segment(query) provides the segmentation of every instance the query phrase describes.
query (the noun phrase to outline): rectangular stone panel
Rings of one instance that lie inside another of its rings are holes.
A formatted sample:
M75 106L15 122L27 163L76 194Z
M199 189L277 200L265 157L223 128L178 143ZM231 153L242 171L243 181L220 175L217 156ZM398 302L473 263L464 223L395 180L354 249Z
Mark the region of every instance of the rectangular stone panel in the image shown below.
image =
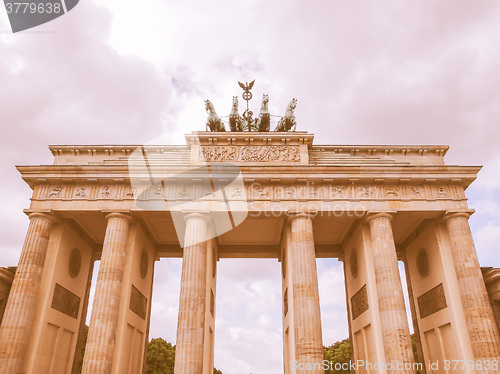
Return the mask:
M286 316L288 312L288 289L285 289L284 294L284 303L283 307L284 311L284 315Z
M131 287L131 293L129 309L139 316L140 317L145 320L147 307L147 299L133 284Z
M369 308L366 285L364 285L351 299L352 318L354 320L363 313L367 310L369 309Z
M433 314L447 307L447 304L443 286L442 283L437 286L422 295L417 299L421 318L424 318Z
M204 162L283 162L287 163L291 162L296 163L300 162L300 150L299 146L287 145L264 145L254 146L250 145L242 146L235 146L228 145L224 146L202 146L199 151L198 160Z
M213 317L214 317L215 309L215 296L213 290L211 290L210 303L210 312L212 316Z
M80 302L80 298L76 295L62 286L56 283L52 302L51 307L56 310L69 316L75 319L77 319L79 311Z

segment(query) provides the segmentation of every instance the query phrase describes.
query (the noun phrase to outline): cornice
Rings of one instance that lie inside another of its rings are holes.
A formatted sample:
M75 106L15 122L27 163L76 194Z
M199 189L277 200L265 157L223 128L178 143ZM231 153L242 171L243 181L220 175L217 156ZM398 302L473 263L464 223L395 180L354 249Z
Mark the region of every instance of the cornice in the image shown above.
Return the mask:
M467 186L476 179L477 175L481 168L477 166L409 165L398 165L362 166L352 165L346 166L305 165L301 166L240 166L240 170L245 180L250 182L258 180L272 179L274 181L310 181L327 183L332 182L356 183L369 181L378 184L392 183L453 184ZM131 174L127 165L62 165L16 166L23 178L31 187L37 184L68 183L79 181L91 181L95 182L101 180L105 183L129 181L131 176L135 178L150 178L150 174L156 175L156 178L179 178L179 174L186 178L206 176L206 170L189 165L163 165L165 166L155 165L148 169L137 169Z
M421 155L435 155L444 156L449 149L448 145L315 145L310 145L311 151L328 151L341 154L359 154L363 153L372 154L384 154L388 155L395 154L406 154L413 153ZM153 145L117 145L110 144L106 145L49 145L50 150L55 157L63 154L74 155L94 155L98 154L109 155L130 155L135 149L142 148L154 151L162 151L189 150L190 145L163 145L159 144ZM254 137L244 134L238 137L232 136L226 136L227 139L223 139L212 136L205 135L204 139L212 139L211 143L201 144L204 145L219 145L238 144L231 139L249 139L248 144ZM271 133L265 137L266 143L287 144L291 144L290 137ZM297 132L295 137L291 138L308 139L300 144L307 144L313 134L303 134ZM197 138L197 135L190 134L185 136L193 144L200 144L193 140ZM213 139L221 140L213 142Z
M384 154L388 155L393 154L401 154L405 155L413 152L420 155L433 155L444 156L449 149L449 145L318 145L316 144L311 146L311 151L331 151L337 153L342 153L357 154L361 153L376 154Z
M278 172L282 173L288 171L310 173L314 173L338 171L359 171L365 173L382 171L387 173L412 172L445 172L464 171L468 173L478 173L483 166L440 165L421 165L399 164L382 164L380 165L286 165L281 166L273 165L238 165L239 169L243 171L254 172ZM104 173L128 171L129 167L127 164L101 164L97 165L19 165L15 167L22 173L27 173L31 172L35 173L46 172L56 173L75 172L91 172L95 171ZM204 165L192 165L188 164L182 165L164 165L152 164L149 170L153 171L201 169ZM138 165L136 170L140 170Z

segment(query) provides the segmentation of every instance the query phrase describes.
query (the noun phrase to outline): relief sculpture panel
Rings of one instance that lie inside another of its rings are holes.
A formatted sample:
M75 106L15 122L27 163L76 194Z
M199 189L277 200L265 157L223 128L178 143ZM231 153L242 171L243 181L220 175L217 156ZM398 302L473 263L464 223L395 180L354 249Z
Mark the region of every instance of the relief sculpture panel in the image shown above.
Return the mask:
M271 145L269 146L204 146L200 148L199 160L209 162L270 162L274 161L289 162L300 162L300 154L298 146L275 146Z
M433 314L447 307L447 303L444 291L443 284L439 284L439 285L417 298L421 318L424 318Z
M464 192L448 186L439 186L401 185L341 184L337 185L328 183L318 184L300 180L295 183L277 184L273 182L254 182L246 184L242 187L234 187L224 191L230 200L239 200L249 198L253 200L297 200L301 201L316 200L338 200L367 201L380 199L387 200L414 201L419 200L461 200ZM36 195L35 200L65 200L66 189L73 200L119 200L123 199L154 200L191 200L195 199L216 200L221 198L212 188L204 182L198 182L194 183L190 180L182 181L165 181L164 191L160 185L150 188L144 186L145 193L136 187L117 185L83 185L69 186L65 185L43 186ZM210 147L219 150L209 153L209 160L218 162L247 160L251 161L276 160L276 158L290 161L299 159L299 154L271 153L267 154L253 153L246 155L240 150L234 153L222 153L220 149L229 147ZM252 148L250 147L234 146L233 148ZM278 148L286 146L268 146ZM264 147L255 147L261 149Z
M364 285L351 299L351 307L352 319L354 320L362 314L369 309L368 297L366 285Z

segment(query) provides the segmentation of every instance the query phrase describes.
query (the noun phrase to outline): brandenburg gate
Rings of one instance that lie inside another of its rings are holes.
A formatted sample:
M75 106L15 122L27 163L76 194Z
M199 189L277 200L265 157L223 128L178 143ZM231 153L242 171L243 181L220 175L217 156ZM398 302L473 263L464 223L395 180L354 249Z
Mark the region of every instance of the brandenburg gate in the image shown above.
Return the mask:
M476 177L479 167L445 165L446 146L314 145L312 133L291 130L285 116L274 133L263 127L245 128L230 118L233 132L207 122L211 131L186 134L186 145L152 145L50 146L55 162L51 165L17 167L24 181L34 190L27 213L30 222L0 330L0 373L74 373L78 365L87 310L94 262L100 260L82 372L86 374L130 374L145 373L154 266L159 257L183 257L175 365L175 374L211 374L213 370L217 265L219 258L274 258L281 262L284 373L323 373L322 336L316 258L339 258L344 264L349 329L354 360L375 365L357 367L357 373L416 373L398 261L404 262L410 305L419 358L426 373L499 373L493 363L500 358L500 337L480 269L468 222L471 211L464 191ZM483 364L447 370L441 365L446 360L463 360ZM331 290L324 296L336 298L336 290ZM207 101L207 109L212 117L214 112ZM426 366L439 361L439 368Z

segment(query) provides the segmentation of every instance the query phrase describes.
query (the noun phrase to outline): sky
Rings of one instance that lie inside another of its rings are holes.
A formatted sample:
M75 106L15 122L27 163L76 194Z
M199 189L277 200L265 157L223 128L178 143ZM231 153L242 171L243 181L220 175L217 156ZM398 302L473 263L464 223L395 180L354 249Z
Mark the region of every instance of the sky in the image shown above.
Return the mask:
M500 172L500 44L500 5L498 1L439 0L360 1L356 0L272 1L254 0L172 1L82 0L71 12L45 25L13 35L5 11L0 7L0 116L2 156L0 190L4 196L0 218L0 266L16 265L29 221L21 211L28 207L31 190L21 179L14 165L52 164L48 144L144 144L163 134L175 144L184 144L184 134L203 129L206 119L204 100L210 98L220 116L228 115L233 95L242 95L237 83L255 80L253 104L256 112L263 93L269 94L271 115L282 115L291 98L297 98L297 129L316 134L314 144L443 144L451 146L445 160L450 165L483 165L477 180L467 190L470 206L477 210L470 220L481 265L500 267L498 248L500 241L500 189L497 183ZM275 260L224 260L219 261L218 274L215 366L225 373L282 373L281 291L279 263ZM163 259L156 265L151 330L151 338L160 336L174 343L175 338L181 259ZM325 345L347 337L344 294L341 262L334 259L317 261Z

